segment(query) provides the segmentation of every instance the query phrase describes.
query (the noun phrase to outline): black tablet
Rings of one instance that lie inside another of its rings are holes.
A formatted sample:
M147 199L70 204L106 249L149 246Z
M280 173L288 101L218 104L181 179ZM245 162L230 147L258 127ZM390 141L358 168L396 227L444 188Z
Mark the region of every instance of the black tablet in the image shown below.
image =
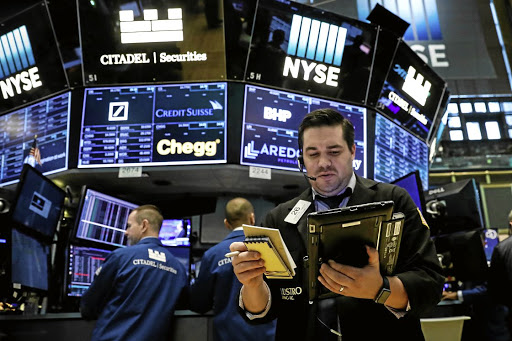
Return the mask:
M312 213L308 215L308 280L309 300L318 299L336 296L317 281L321 264L331 259L338 263L358 267L363 267L368 264L368 256L365 246L368 245L377 248L379 244L379 240L383 223L392 219L393 213L393 201L382 201Z

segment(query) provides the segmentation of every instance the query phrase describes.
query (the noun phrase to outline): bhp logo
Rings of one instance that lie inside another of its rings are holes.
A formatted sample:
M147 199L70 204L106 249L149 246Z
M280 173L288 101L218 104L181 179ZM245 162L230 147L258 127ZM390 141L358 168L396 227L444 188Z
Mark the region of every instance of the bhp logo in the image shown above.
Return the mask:
M35 65L35 61L32 49L26 27L24 25L0 37L0 78L4 78L28 68L29 67Z
M365 20L369 14L375 3L378 3L393 13L397 15L411 24L404 36L404 40L414 41L443 40L439 22L436 0L357 0L358 16L360 20Z
M300 58L305 58L337 66L341 66L342 59L347 31L347 29L330 24L297 15L293 15L287 54L292 56L296 56Z

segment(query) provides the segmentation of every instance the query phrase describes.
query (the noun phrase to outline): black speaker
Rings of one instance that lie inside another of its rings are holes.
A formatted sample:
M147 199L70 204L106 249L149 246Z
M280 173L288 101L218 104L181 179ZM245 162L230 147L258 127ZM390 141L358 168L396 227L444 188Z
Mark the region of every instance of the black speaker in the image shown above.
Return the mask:
M396 34L400 37L403 37L410 24L384 7L379 4L377 4L370 13L367 18L371 23L379 25L391 31Z

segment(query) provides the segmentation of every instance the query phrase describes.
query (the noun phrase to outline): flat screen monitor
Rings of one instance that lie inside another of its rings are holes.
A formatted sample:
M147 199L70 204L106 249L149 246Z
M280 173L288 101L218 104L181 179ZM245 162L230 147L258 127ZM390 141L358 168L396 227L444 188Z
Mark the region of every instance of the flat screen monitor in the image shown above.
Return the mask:
M149 0L142 1L110 0L101 5L91 5L90 0L77 0L78 5L82 59L85 85L109 85L114 84L212 80L226 79L225 47L224 38L222 1L207 1L205 10L199 10L189 1L171 1Z
M354 171L361 176L366 176L366 109L362 107L351 105L309 96L301 95L281 90L276 90L253 85L246 85L244 105L240 164L245 165L272 168L286 170L298 171L297 158L299 154L298 143L298 130L300 123L305 115L314 110L324 108L334 109L353 123L355 132L356 155L353 163Z
M452 272L445 275L454 275L456 281L483 281L487 280L488 265L484 249L483 233L481 229L476 230L462 231L438 236L434 238L437 253L448 259L448 261L442 261L446 266L446 271Z
M216 83L179 84L169 85L107 88L91 88L85 90L78 164L78 168L117 167L124 165L137 166L201 164L226 163L226 127L227 83Z
M0 186L15 183L19 178L24 163L28 163L46 175L62 171L68 169L69 131L71 94L67 92L62 94L4 115L0 116L0 160Z
M25 164L22 171L14 203L11 209L11 218L13 222L48 240L52 240L63 210L66 193L60 188L30 165Z
M91 247L81 246L71 244L69 245L67 262L68 266L66 294L67 296L80 297L87 291L94 280L97 270L102 265L106 258L112 251L109 250Z
M163 245L168 246L190 246L190 238L189 240L191 229L191 219L164 219L159 234L159 238Z
M416 205L424 214L425 212L425 207L424 190L418 169L402 177L391 182L391 183L406 189L409 194Z
M377 110L389 117L394 121L426 141L443 97L446 86L446 82L431 69L403 40L398 47L389 70L376 106Z
M429 153L427 144L416 136L380 114L376 114L375 129L374 180L388 183L417 170L419 174L424 190L428 190L428 161Z
M458 231L465 231L484 227L484 223L479 188L475 180L472 178L451 183L429 190L425 194L425 198L427 211L426 218L431 228L432 234L439 234L450 233Z
M125 231L127 227L128 216L138 205L98 191L90 188L84 187L82 193L81 203L77 212L77 218L73 236L73 240L93 245L98 245L107 246L111 249L127 246L127 239L125 235Z
M189 247L183 247L177 246L175 247L166 247L177 259L179 262L183 264L185 268L187 273L187 278L190 274L191 254L191 248Z
M49 244L44 243L37 239L14 228L13 227L11 241L12 245L11 250L11 281L13 289L18 289L39 292L44 292L48 291L49 283L49 260L50 248Z
M365 103L367 95L375 47L377 43L377 26L293 1L260 0L256 9L255 19L245 74L245 80L286 89L329 97L360 104Z
M0 113L25 105L69 88L67 79L45 0L39 3L24 10L0 23Z

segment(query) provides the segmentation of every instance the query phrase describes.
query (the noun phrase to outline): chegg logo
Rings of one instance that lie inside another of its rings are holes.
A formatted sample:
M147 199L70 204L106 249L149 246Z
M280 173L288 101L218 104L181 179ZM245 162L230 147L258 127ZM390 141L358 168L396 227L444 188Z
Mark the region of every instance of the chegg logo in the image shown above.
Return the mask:
M220 139L216 139L215 141L211 141L183 142L185 143L178 142L174 139L170 140L166 139L161 139L157 144L156 149L158 153L163 156L171 154L192 154L197 157L208 156L215 156L217 152L217 146L220 142Z

